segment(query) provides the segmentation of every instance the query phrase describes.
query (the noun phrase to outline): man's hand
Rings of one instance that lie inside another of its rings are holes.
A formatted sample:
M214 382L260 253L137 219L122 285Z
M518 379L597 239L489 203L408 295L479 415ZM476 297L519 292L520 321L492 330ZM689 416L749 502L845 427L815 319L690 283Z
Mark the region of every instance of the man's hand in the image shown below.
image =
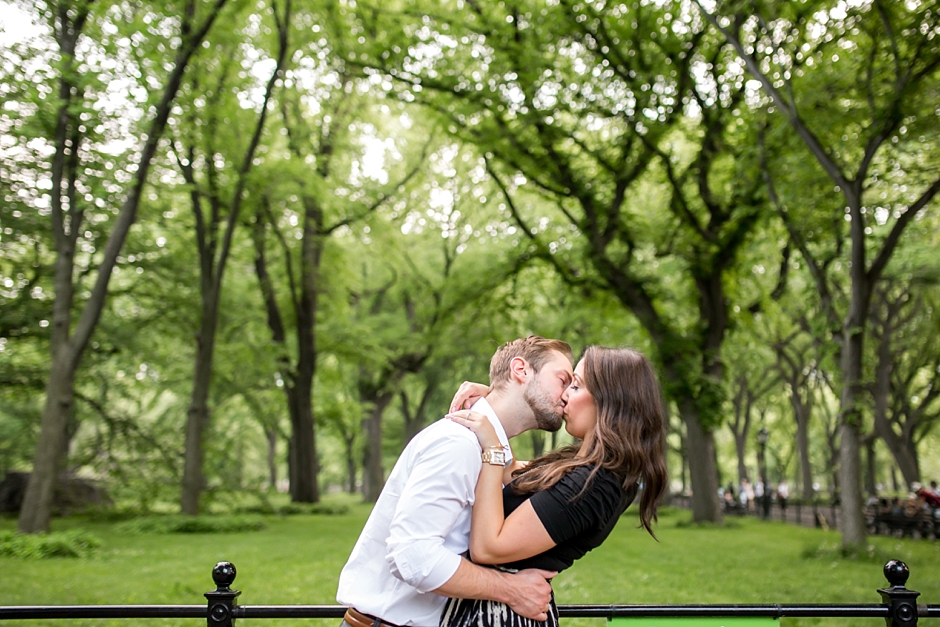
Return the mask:
M481 567L463 558L456 573L443 585L432 591L440 595L453 598L492 600L504 603L521 616L540 621L546 620L551 598L551 587L548 580L556 576L558 572L535 569L528 569L513 573L504 572L496 569Z
M513 574L505 573L506 586L504 602L516 613L527 618L539 621L547 620L551 597L552 588L548 581L555 576L558 572L536 569L526 569Z

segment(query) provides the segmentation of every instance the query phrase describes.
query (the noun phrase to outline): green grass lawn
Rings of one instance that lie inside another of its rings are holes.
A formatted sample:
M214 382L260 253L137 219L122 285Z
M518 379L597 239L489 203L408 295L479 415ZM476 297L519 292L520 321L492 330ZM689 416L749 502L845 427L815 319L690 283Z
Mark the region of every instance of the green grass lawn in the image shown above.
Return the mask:
M921 603L940 604L940 543L875 537L871 541L882 555L875 561L838 559L833 551L823 551L821 557L803 557L807 549L838 546L838 533L746 519L732 519L729 528L685 526L689 513L667 509L657 529L659 543L635 526L632 518L624 518L604 546L584 558L554 581L558 603L648 604L703 603L880 603L876 588L884 586L881 556L903 558L913 572L908 587L922 592ZM232 561L239 571L234 588L241 590L240 604L333 604L338 575L369 512L368 506L354 505L347 515L270 517L266 530L231 534L136 535L117 532L114 524L92 523L78 517L54 521L54 531L80 527L102 538L103 546L95 557L84 559L52 559L32 561L0 556L0 605L81 604L204 604L202 593L212 589L211 569L218 560ZM784 625L806 627L823 622L829 627L861 623L880 627L880 620L787 620ZM277 625L335 627L336 621L265 621L264 627ZM61 621L7 621L4 627L65 626ZM82 625L133 627L130 621L82 621ZM603 627L600 620L567 620L567 627ZM14 527L14 520L0 520L0 530ZM174 621L149 621L152 626L174 624Z

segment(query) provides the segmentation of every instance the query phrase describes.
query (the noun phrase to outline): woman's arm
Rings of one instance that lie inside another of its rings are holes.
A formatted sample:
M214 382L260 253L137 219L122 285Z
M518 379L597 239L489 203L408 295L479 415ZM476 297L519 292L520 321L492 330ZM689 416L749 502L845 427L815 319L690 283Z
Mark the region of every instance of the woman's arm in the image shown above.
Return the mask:
M477 482L471 522L470 543L471 560L479 564L502 564L516 561L542 553L555 545L529 501L524 502L508 518L504 517L502 494L503 474L505 469L501 466L484 463ZM449 414L449 418L468 427L475 432L483 448L501 445L487 417L476 412L462 411Z

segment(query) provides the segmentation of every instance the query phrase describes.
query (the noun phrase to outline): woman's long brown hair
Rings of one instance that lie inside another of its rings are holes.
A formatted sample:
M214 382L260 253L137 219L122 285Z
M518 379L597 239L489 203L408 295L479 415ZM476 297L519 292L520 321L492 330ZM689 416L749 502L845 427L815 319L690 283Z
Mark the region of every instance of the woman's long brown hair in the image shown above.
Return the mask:
M582 465L593 466L586 488L600 468L606 468L620 477L624 490L631 490L635 484L641 484L640 518L642 526L655 538L651 525L657 518L657 507L666 487L667 472L664 457L664 413L661 394L652 365L643 355L630 349L589 346L584 353L584 383L594 400L597 410L597 420L593 435L581 443L562 448L534 460L523 470L517 473L512 485L516 493L531 493L545 489L555 484L568 472ZM584 456L576 456L583 446L590 447Z

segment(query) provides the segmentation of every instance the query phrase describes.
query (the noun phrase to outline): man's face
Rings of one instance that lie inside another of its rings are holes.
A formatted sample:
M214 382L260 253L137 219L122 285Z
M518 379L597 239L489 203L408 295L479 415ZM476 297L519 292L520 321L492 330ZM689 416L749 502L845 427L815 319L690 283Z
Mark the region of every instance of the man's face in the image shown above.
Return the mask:
M572 370L570 360L560 353L554 352L551 359L544 364L539 372L529 380L523 392L525 400L534 413L537 428L553 432L558 430L561 426L565 403L562 397L572 379Z

